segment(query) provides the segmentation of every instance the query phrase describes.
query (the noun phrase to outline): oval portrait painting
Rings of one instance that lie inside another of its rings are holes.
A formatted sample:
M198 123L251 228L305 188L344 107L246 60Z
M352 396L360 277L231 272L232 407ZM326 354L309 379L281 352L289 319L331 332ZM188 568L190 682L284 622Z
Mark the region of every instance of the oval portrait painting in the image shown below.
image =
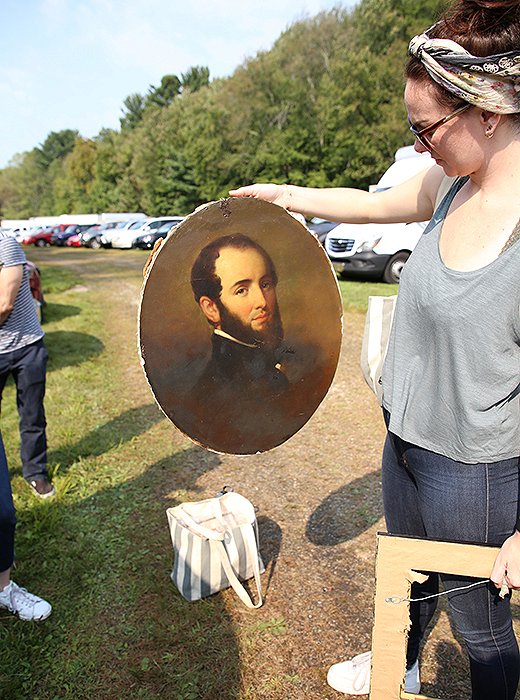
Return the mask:
M164 413L181 431L198 444L218 453L251 454L271 449L294 435L311 417L329 389L339 360L342 326L342 306L336 277L321 244L297 219L276 205L247 198L222 200L199 209L174 228L162 244L147 271L139 312L139 340L142 365L153 395Z

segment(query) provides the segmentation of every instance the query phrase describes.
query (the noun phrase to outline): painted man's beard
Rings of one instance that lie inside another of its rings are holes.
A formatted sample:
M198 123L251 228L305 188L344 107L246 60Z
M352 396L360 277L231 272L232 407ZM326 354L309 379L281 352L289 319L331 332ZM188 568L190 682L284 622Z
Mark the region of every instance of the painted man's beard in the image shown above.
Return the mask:
M238 340L245 343L257 345L270 350L274 350L279 347L283 340L283 326L279 309L277 302L271 317L269 324L261 331L254 331L249 324L245 324L240 318L228 310L219 298L216 302L220 315L220 322L222 330Z

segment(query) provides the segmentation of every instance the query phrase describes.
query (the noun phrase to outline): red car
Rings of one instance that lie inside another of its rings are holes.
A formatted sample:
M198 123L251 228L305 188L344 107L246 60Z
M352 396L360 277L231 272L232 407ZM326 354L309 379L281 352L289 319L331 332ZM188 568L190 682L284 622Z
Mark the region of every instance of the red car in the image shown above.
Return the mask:
M78 233L71 236L65 241L65 245L71 247L80 247L82 246L82 242L80 236Z
M41 247L50 245L50 240L53 230L53 226L47 226L45 227L39 227L35 229L32 229L23 237L21 242L25 245L34 245Z

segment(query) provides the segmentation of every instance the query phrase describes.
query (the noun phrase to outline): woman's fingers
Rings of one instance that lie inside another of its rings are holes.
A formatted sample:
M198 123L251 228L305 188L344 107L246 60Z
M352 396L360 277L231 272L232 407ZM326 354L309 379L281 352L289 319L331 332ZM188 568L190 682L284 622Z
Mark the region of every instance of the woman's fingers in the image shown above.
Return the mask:
M255 184L242 187L228 191L230 195L236 197L251 197L274 203L285 208L288 208L289 201L288 185L267 184Z

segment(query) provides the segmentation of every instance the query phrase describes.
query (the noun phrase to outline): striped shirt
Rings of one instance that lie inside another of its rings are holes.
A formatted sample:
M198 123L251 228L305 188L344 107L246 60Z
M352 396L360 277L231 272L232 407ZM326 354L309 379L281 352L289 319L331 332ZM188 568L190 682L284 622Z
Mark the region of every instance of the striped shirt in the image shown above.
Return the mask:
M2 267L23 266L23 275L21 284L11 313L7 319L0 327L0 353L5 353L20 349L42 338L44 334L39 323L29 284L29 272L26 265L26 257L19 243L12 236L0 231L0 280Z

